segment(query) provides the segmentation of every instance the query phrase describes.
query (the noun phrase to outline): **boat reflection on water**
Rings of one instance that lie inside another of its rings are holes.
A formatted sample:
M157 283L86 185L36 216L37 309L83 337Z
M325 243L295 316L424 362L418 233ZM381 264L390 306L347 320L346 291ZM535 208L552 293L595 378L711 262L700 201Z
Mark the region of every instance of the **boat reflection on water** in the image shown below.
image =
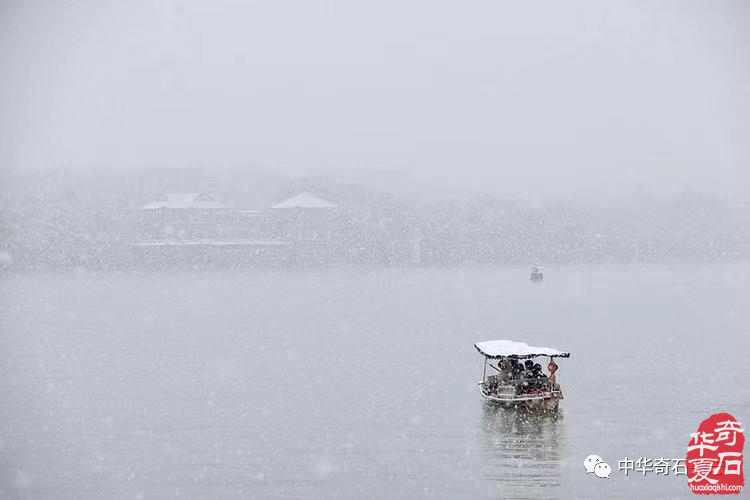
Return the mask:
M561 484L560 463L561 454L560 446L563 425L561 413L543 414L502 408L492 404L484 404L482 412L482 431L479 436L483 453L483 462L482 475L485 480L495 482L497 487L497 496L505 498L542 498L558 496Z

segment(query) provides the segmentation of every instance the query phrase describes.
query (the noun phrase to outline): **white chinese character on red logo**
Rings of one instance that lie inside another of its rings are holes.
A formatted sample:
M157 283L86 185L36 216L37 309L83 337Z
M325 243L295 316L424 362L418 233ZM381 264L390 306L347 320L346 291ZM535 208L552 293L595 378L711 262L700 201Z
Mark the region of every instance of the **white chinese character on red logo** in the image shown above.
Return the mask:
M707 439L715 434L711 433L697 433L691 433L690 435L694 440L696 444L692 446L688 446L687 451L689 452L696 449L700 449L700 456L703 457L704 450L707 449L714 451L718 449L718 446L711 446L710 444L714 443L714 440ZM698 440L699 436L702 442L698 443Z
M715 441L716 442L729 440L730 431L732 435L732 439L730 443L724 443L728 446L734 446L736 442L736 433L739 432L741 433L745 430L740 428L741 423L734 421L726 421L717 423L720 427L714 430L719 434Z
M724 457L741 457L743 453L733 452L726 452L724 453L719 453L718 455L720 459L719 464L714 471L714 474L719 474L720 472L722 463L726 464L723 474L728 475L740 475L742 460L728 460L724 461ZM735 466L735 469L730 470L730 465Z
M716 484L718 480L708 477L713 467L713 463L716 462L716 459L709 459L706 458L702 459L698 459L690 460L690 463L693 464L693 471L696 475L688 479L689 483L694 481L699 482L705 479L711 484Z

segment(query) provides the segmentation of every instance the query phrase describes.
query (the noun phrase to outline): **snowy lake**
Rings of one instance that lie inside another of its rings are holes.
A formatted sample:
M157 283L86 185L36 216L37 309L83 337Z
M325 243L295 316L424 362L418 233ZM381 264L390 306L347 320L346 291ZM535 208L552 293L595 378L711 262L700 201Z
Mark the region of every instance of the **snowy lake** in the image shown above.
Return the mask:
M747 427L750 422L750 264L633 265L546 267L544 283L530 283L527 269L484 267L445 269L87 273L7 276L0 280L0 497L19 499L105 498L507 498L693 497L684 478L618 472L618 460L641 458L685 458L689 435L712 413L729 412ZM477 388L484 362L472 343L500 337L571 350L572 358L559 360L564 395L559 418L532 418L484 407ZM613 467L609 480L584 474L583 460L594 453Z

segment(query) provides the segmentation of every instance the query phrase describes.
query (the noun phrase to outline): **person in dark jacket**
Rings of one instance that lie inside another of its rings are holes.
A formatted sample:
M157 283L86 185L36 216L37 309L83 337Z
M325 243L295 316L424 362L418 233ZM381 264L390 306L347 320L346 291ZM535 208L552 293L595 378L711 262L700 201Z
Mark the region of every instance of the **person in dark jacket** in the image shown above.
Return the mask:
M531 391L545 386L546 384L545 378L542 372L541 364L535 363L530 359L529 359L524 362L527 382L527 390Z

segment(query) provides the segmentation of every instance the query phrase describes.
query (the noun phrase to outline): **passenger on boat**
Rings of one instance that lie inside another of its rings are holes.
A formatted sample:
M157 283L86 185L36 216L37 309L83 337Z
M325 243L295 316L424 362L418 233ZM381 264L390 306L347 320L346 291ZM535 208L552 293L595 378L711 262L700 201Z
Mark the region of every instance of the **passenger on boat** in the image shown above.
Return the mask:
M555 360L550 360L547 368L550 374L549 377L549 382L553 390L559 390L559 386L557 383L557 377L556 373L558 369L558 365L553 361Z
M542 368L540 364L536 363L535 365L535 369L537 384L539 388L545 388L545 389L549 388L549 379L546 374L542 371Z
M524 362L524 371L522 372L524 375L519 388L519 393L528 393L537 390L547 388L549 381L542 371L541 365L529 359Z
M528 392L534 389L536 385L536 381L537 375L534 370L534 364L531 359L527 359L524 363L525 373L525 377L524 392Z
M528 359L524 361L524 367L526 372L529 373L533 373L534 368L534 364L532 360L530 359Z
M509 360L505 359L498 364L499 372L497 376L498 378L498 382L502 383L506 383L511 377L511 364Z
M525 369L525 364L520 362L516 360L513 360L514 366L515 372L514 370L513 382L516 386L515 390L516 394L524 394L528 392L528 386L529 384L528 379L531 375L529 371Z
M488 377L487 380L486 385L489 392L499 392L502 385L507 385L511 378L511 363L507 360L503 360L498 364L497 373Z
M495 375L491 375L486 378L486 380L484 384L487 391L487 392L492 393L496 391L497 387L497 376Z
M524 370L523 366L519 361L515 359L510 360L511 365L511 369L510 371L511 375L511 379L516 381L520 380L523 376L523 370Z

